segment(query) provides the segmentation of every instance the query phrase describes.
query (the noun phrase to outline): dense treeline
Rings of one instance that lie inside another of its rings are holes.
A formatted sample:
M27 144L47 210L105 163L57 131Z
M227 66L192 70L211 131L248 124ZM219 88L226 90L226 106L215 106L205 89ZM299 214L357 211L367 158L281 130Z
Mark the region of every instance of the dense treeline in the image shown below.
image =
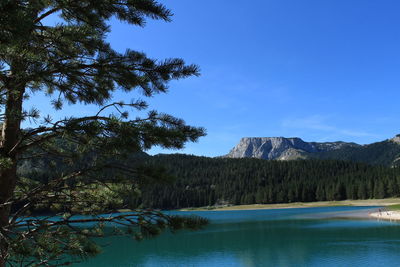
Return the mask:
M400 195L400 169L381 166L373 166L362 163L333 160L270 161L254 159L209 158L183 155L160 155L148 158L147 163L151 165L164 166L170 174L176 177L176 181L171 184L144 186L141 198L137 200L137 204L141 204L145 207L161 208L165 209L206 206L226 203L235 204L304 202L315 201L396 197Z
M242 204L303 202L333 200L381 198L400 196L400 167L392 168L381 165L371 165L349 161L311 159L291 161L274 161L246 158L239 159L199 157L178 154L150 156L144 153L139 153L126 158L126 162L121 162L122 165L139 167L139 172L133 179L138 182L137 187L130 188L118 183L118 177L111 171L102 174L106 186L93 188L90 195L94 202L108 210L139 207L169 209L189 207L211 206L221 204ZM70 171L70 166L57 158L48 157L39 161L29 160L19 167L19 173L22 178L39 183L46 183L54 177L58 177L62 173ZM57 207L55 203L49 202L47 206L36 207L35 211L46 212L50 210L79 211L85 208L78 205ZM110 187L116 189L111 193ZM83 159L82 164L87 160Z

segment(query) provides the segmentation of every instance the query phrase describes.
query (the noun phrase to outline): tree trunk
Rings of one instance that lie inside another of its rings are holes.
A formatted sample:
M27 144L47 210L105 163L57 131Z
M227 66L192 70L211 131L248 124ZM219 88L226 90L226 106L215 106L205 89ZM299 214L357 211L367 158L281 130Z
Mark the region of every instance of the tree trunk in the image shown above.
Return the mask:
M8 241L3 237L7 237L7 230L9 223L9 218L11 209L11 205L6 203L12 200L17 180L17 159L18 155L16 150L20 136L21 129L20 126L22 118L22 104L24 91L24 87L15 87L11 86L5 88L16 88L18 89L8 90L5 108L5 118L3 122L2 128L0 148L0 205L0 267L4 267L8 253Z
M1 171L0 178L0 203L2 204L7 202L11 200L14 192L16 181L16 161L14 161L11 167ZM11 205L7 205L0 208L0 222L1 232L7 235L6 230L9 223L9 218ZM5 259L7 258L8 248L7 242L4 238L0 237L0 249L1 253L0 260L0 267L5 267Z

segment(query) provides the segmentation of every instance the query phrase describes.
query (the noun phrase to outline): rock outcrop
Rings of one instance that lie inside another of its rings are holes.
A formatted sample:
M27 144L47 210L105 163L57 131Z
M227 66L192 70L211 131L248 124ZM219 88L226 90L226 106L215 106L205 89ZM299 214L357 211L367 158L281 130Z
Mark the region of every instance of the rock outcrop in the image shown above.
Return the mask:
M396 136L390 139L388 140L397 144L400 144L400 135L396 135Z
M310 154L341 149L345 147L355 147L360 145L354 143L338 142L328 142L324 143L312 142L306 142L299 138L295 137L291 138L279 137L247 137L241 139L238 145L237 145L224 157L235 158L243 158L247 157L265 159L271 160L275 159L280 160L290 160L302 158L308 158Z

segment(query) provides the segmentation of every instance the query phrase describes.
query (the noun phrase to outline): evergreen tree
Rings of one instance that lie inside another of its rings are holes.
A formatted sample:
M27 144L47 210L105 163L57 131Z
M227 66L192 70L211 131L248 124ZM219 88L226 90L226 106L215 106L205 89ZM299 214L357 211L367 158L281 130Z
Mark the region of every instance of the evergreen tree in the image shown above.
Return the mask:
M326 200L325 191L322 185L318 185L316 191L316 200L319 201L324 201Z
M197 65L186 65L182 59L157 60L147 57L144 53L131 50L121 53L114 50L105 38L110 29L108 22L113 17L132 25L144 26L147 18L171 21L171 12L163 5L153 0L39 0L1 0L0 5L0 99L2 129L0 140L0 266L18 261L41 265L68 264L57 259L64 254L72 254L82 258L97 253L97 248L89 237L102 235L99 228L85 229L70 227L73 223L99 223L114 222L126 226L137 226L130 229L136 238L157 234L161 228L199 227L205 221L186 218L169 217L154 211L139 211L130 215L120 215L105 217L93 216L84 220L76 219L73 213L97 214L110 211L119 205L114 198L123 194L126 190L137 191L141 184L153 183L162 172L156 169L122 164L118 160L130 154L148 149L154 145L170 148L181 148L187 141L195 141L204 134L204 129L188 126L183 120L151 110L146 117L134 118L128 114L129 109L144 110L148 105L140 99L127 102L113 101L113 93L117 90L128 92L139 90L147 97L166 92L169 81L199 74ZM57 120L47 116L42 116L37 108L23 110L25 100L37 91L48 96L55 110L63 109L63 104L89 104L98 106L98 112L82 117L75 115ZM33 217L23 220L19 219L42 206L50 206L56 210L66 209L70 212L57 220ZM17 167L23 165L28 158L39 162L52 172L45 178L38 169L32 168L37 180L32 179L33 174L22 177L17 174ZM34 128L22 130L21 122L28 119L35 121ZM57 24L46 23L48 16L57 16Z
M232 159L199 157L184 155L161 155L149 157L143 160L154 165L163 165L169 174L176 177L175 182L167 186L153 185L143 188L143 198L146 202L163 203L162 207L155 205L151 207L171 209L215 205L220 199L230 204L280 203L291 202L327 201L337 200L393 197L397 196L398 185L397 183L400 172L399 168L376 166L360 163L330 160L271 161L256 159ZM201 202L197 202L197 194L202 195L205 200ZM373 184L382 186L376 188L376 192L372 189ZM161 190L166 193L160 195ZM211 199L215 201L206 201Z

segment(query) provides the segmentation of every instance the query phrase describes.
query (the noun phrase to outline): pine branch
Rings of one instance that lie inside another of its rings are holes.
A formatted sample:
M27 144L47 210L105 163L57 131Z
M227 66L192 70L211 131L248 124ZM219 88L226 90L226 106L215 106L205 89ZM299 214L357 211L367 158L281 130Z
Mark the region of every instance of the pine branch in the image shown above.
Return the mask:
M72 227L71 223L78 223L69 217L64 223L56 222L50 217L27 220L29 212L41 207L57 209L63 202L72 213L79 211L83 213L88 209L93 213L112 209L117 205L125 205L129 202L119 202L127 189L131 193L148 180L152 182L164 179L158 167L150 170L130 162L126 164L119 161L122 157L146 150L155 145L172 148L181 148L187 141L195 141L206 133L203 129L186 125L184 121L165 114L150 111L146 117L130 118L125 109L144 110L148 105L142 101L127 103L118 102L113 100L115 90L127 92L139 89L147 97L166 92L170 81L198 75L200 71L196 65L188 65L181 59L158 60L147 57L144 53L128 50L124 53L117 53L105 39L110 30L109 21L113 17L133 25L144 26L148 19L170 21L172 14L165 6L153 0L65 0L46 1L7 1L4 5L0 4L0 29L0 106L4 106L4 101L10 102L5 111L6 118L0 115L0 121L7 122L4 126L7 134L7 151L3 153L0 171L0 218L10 218L0 221L0 261L18 259L27 264L34 263L53 265L64 253L85 256L94 255L96 250L88 251L82 245L89 240L80 238L89 236ZM71 103L93 104L99 107L98 113L91 116L73 117L54 121L48 117L34 129L22 130L19 122L25 118L39 119L37 110L23 111L25 97L36 92L41 92L50 97L57 95L52 104L55 109L61 109L64 102ZM159 219L164 220L161 224L174 230L179 225L191 228L189 221L182 223L171 217L154 212L154 216L138 209L137 216L148 216L143 225L128 217L111 217L110 221L121 223L126 226L139 225L138 239L145 233L152 235L158 234L151 225ZM45 25L46 19L56 14L60 22L55 25ZM94 193L98 188L100 196L107 196L101 207L99 198ZM103 219L93 218L91 222L109 223ZM23 174L17 173L17 167L21 168L28 166ZM77 245L76 250L68 241L72 239ZM64 231L67 227L70 231L68 236ZM11 101L17 94L18 101ZM46 243L40 242L44 236ZM10 73L3 70L9 67Z
M44 19L45 18L61 10L60 6L55 8L51 9L46 12L42 14L32 22L35 24L38 23Z

